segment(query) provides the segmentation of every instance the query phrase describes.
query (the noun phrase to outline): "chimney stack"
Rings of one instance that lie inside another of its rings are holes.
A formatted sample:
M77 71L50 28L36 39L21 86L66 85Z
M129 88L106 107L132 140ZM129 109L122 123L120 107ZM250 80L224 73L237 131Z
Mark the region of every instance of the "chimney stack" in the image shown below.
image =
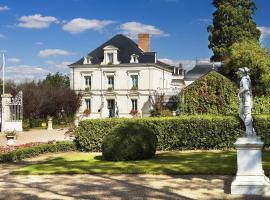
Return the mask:
M138 36L138 47L142 49L145 52L150 52L150 34L148 33L139 33Z

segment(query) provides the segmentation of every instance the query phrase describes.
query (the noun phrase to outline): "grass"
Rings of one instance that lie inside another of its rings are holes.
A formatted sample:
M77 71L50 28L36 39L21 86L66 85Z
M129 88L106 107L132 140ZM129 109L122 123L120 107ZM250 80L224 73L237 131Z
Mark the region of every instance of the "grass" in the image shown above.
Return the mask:
M236 173L236 151L173 151L171 152L166 152L158 153L153 159L138 161L114 162L104 161L101 156L91 153L73 152L62 154L51 160L40 162L23 167L13 172L13 174L22 175L30 174L33 175L58 174L214 174L231 175ZM266 175L270 170L270 151L263 152L263 165Z

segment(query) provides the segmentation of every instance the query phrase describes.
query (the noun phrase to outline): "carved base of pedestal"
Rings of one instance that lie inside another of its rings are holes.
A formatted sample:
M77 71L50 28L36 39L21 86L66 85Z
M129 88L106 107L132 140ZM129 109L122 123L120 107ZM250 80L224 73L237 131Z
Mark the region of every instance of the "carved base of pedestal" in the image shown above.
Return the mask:
M250 195L270 195L270 183L269 179L265 175L257 176L251 176L253 175L245 176L239 176L237 175L235 179L232 183L231 188L231 194Z
M237 174L234 180L231 185L231 194L252 195L270 195L270 182L269 178L265 176L262 167L261 155L263 143L259 137L246 137L242 138L238 138L235 144L237 151Z

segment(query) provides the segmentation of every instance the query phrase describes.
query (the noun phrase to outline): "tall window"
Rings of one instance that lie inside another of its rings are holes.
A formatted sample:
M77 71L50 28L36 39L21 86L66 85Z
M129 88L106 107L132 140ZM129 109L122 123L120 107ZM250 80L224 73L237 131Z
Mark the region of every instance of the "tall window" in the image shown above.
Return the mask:
M109 76L107 77L108 79L108 88L114 89L114 76Z
M85 78L85 88L87 88L91 89L91 76L87 76L83 77Z
M132 102L132 110L138 110L137 101L137 99L133 99L131 100Z
M85 99L86 109L91 110L91 99Z
M108 56L108 63L113 64L114 64L113 55L113 53L109 53L107 54Z
M132 83L132 88L133 88L136 89L134 88L138 89L138 75L131 75Z

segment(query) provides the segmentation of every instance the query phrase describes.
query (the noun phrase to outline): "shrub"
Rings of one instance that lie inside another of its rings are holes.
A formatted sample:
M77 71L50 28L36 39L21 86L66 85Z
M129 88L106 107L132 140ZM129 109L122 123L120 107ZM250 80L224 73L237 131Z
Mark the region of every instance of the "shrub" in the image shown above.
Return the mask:
M158 138L157 149L160 150L177 150L208 149L228 149L234 147L234 143L238 137L244 134L244 127L238 116L221 116L201 115L185 116L183 115L178 117L154 118L124 119L98 119L81 121L78 129L77 130L75 141L79 149L83 151L101 151L101 145L104 137L116 126L131 122L142 124L152 129ZM260 116L262 115L254 115L254 125L257 135L261 136L264 141L266 147L270 147L269 135L270 137L270 115Z
M105 160L114 161L140 160L145 159L152 158L155 154L156 150L157 138L152 129L151 129L145 125L138 123L131 122L118 126L111 131L104 139L102 145L102 155Z
M45 144L31 147L25 148L20 148L14 151L7 153L0 154L0 163L3 162L9 162L23 160L21 159L27 158L34 157L44 153L63 152L68 151L72 151L76 150L76 147L74 143L68 142L58 142L60 143L52 144Z
M186 88L184 88L179 96L178 106L181 111L188 114L216 114L229 115L238 113L239 107L237 98L237 94L238 90L235 84L224 76L215 71L211 71L211 72L197 80Z
M168 109L163 109L163 111L162 109L160 113L161 117L168 117L172 116L172 111Z
M28 119L24 119L23 122L23 129L24 131L28 131L30 128L30 120Z

